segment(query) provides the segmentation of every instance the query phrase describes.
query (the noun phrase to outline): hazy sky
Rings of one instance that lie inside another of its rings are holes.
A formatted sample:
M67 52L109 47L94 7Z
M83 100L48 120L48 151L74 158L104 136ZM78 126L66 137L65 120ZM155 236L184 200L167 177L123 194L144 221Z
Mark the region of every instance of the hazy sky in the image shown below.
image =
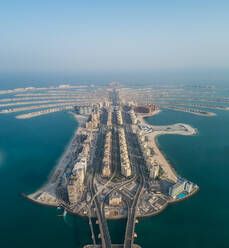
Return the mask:
M152 70L166 70L195 68L204 70L213 68L220 69L229 69L229 1L193 0L169 1L123 0L106 0L102 1L92 0L56 1L42 0L1 0L0 5L0 72L77 72L81 73L106 72L148 72Z

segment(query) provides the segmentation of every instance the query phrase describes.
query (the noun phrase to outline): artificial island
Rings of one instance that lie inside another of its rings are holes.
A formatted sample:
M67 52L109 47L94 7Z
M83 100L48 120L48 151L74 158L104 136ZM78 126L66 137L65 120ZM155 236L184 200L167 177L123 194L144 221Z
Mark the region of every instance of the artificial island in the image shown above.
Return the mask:
M163 126L148 125L143 117L157 115L160 111L160 105L144 103L147 99L136 91L125 89L119 89L115 83L109 88L96 92L88 103L72 102L64 103L71 106L63 106L59 103L51 105L53 112L72 108L71 112L78 121L79 126L65 152L51 174L47 183L34 193L24 196L34 202L44 205L62 208L66 212L88 218L91 232L92 243L84 247L141 247L133 243L136 237L135 224L143 217L149 217L160 213L170 204L186 199L198 191L198 185L178 175L160 150L157 144L157 136L165 134L195 135L196 131L192 126L180 123ZM112 244L106 219L113 219L127 218L124 244L116 245ZM16 118L29 118L43 114L50 113L48 109L21 115ZM101 243L96 242L92 219L96 219L96 222L99 226ZM186 111L199 115L212 116L211 112L177 108L178 111ZM5 112L15 112L14 108ZM36 106L32 106L28 109L36 109Z

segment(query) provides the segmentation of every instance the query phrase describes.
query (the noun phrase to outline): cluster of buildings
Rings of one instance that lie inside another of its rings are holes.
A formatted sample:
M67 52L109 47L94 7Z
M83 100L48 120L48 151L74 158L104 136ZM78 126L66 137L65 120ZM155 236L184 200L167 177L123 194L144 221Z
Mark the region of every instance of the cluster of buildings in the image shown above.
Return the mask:
M90 120L86 122L85 126L87 127L85 128L98 128L100 121L100 112L96 110L93 110L92 114L91 112Z
M120 109L118 109L117 112L117 120L119 125L123 125L123 121L122 114Z
M108 110L108 115L107 122L107 126L110 127L112 126L112 111L110 110Z
M67 190L69 203L72 205L76 204L82 197L84 189L84 182L86 174L88 162L89 164L91 157L91 146L92 148L95 140L95 138L93 132L88 132L90 131L86 130L82 132L83 135L87 135L87 137L82 144L83 148L81 152L78 155L72 170L68 179L66 176Z
M70 204L76 204L81 198L83 192L84 186L84 180L86 172L87 166L87 162L86 158L79 158L75 164L73 168L72 173L69 179L67 187L68 195L69 200Z
M148 168L149 168L150 176L150 178L155 179L159 177L160 167L160 166L155 160L154 162L150 164Z
M157 109L157 105L153 104L148 104L146 105L139 105L135 107L135 112L140 113L151 113Z
M122 200L122 198L120 194L114 193L116 194L110 194L109 197L109 205L112 206L119 206L121 204Z
M130 116L133 124L136 125L137 123L137 118L135 113L133 109L131 109L129 113L130 113Z
M149 171L150 177L150 178L155 179L157 179L159 175L160 170L160 166L153 158L153 153L152 149L148 146L148 140L145 136L142 131L138 129L137 133L139 141L139 142L141 146L142 151L145 158L147 167Z
M76 114L85 115L90 115L95 108L97 108L97 106L94 106L90 104L86 105L80 105L74 106L74 112L75 110Z
M127 145L126 140L124 128L119 128L119 138L120 154L121 170L121 174L126 177L132 176L131 175L131 167L129 158L128 153Z
M105 142L104 151L103 164L102 175L105 177L110 177L111 173L111 153L112 139L112 135L111 131L108 131L106 135Z
M185 180L187 179L182 178L178 178L176 183L169 188L169 194L172 198L176 198L178 197L179 199L180 194L185 193L183 194L188 193L188 194L192 192L194 188L194 184L192 182Z

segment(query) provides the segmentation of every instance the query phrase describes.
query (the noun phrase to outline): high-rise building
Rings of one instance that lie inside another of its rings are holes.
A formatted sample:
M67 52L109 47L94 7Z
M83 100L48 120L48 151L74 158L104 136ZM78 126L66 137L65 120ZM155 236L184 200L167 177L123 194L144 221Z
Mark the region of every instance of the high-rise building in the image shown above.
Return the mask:
M169 189L169 195L173 197L174 198L185 190L185 186L186 182L184 181L178 181L176 184L172 185Z
M193 189L193 183L189 182L186 182L185 188L185 192L186 190L189 194Z
M150 177L154 179L155 179L159 176L160 166L157 164L155 164L151 166L150 169Z

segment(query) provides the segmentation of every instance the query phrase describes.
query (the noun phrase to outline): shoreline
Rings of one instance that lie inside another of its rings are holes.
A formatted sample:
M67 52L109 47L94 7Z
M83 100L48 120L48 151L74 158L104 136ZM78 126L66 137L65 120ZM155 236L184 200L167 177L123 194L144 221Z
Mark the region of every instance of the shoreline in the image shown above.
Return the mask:
M78 126L75 130L73 135L69 142L66 146L65 150L55 166L50 173L47 181L37 190L33 193L27 195L21 192L21 196L30 201L39 205L51 207L61 207L65 209L69 214L83 218L88 218L88 216L73 212L65 206L60 203L57 199L54 191L55 185L59 180L68 163L64 161L66 156L69 154L71 145L75 137L81 130L82 124L87 120L87 116L80 116L70 112L75 120L78 122ZM152 128L152 132L147 134L151 138L150 143L152 148L154 152L153 157L160 165L164 171L165 174L161 177L172 182L176 182L178 175L176 171L171 164L171 163L164 153L159 144L158 139L160 135L170 134L181 135L193 135L197 134L197 131L189 125L181 123L174 124L170 125L160 126L155 126L148 124L144 118L150 116L154 116L160 113L162 110L157 110L152 113L137 116L140 121L140 125L144 125ZM199 187L197 186L191 193L184 197L180 199L172 199L168 200L166 204L160 209L145 215L138 215L137 218L148 218L159 214L165 210L169 205L169 204L173 204L187 199L195 194L199 191ZM42 194L49 194L54 197L55 197L55 201L45 199L45 201L40 200L36 199ZM107 220L117 220L126 219L128 216L118 216L114 217L108 217ZM62 174L60 172L57 182L52 183L53 178L55 178L56 174L60 170L62 170ZM170 127L169 131L164 128Z
M158 137L162 135L196 135L197 133L196 129L187 124L181 123L179 123L168 125L155 126L148 123L144 118L149 116L149 114L145 115L138 115L137 117L140 122L140 125L143 125L152 128L152 132L145 134L145 135L149 140L150 146L153 150L154 153L152 157L156 161L160 164L167 178L174 182L176 182L178 175L178 174L171 164L170 162L160 147L159 143L158 142ZM161 112L161 110L156 110L151 116L155 116ZM171 128L168 130L166 129Z
M47 194L54 198L56 198L56 194L53 189L57 187L53 185L58 183L56 182L52 183L52 181L56 178L54 177L59 177L62 171L62 174L68 164L65 160L67 156L71 151L71 145L75 139L76 135L80 133L82 124L84 123L87 118L86 116L79 116L73 113L74 112L69 112L73 117L78 125L74 131L72 137L71 137L69 142L67 143L61 156L57 161L55 166L52 169L49 174L47 179L35 192L28 194L21 193L28 199L39 204L44 205L51 206L55 207L59 205L56 200L49 204L38 200L34 197L36 197L40 194ZM59 175L58 171L60 171Z
M160 209L154 212L148 213L150 214L141 215L137 215L137 218L142 219L150 218L154 216L156 216L160 214L164 211L165 211L168 206L170 205L178 203L188 199L195 195L200 189L198 185L195 190L193 192L186 196L180 199L176 199L169 201ZM27 196L26 194L22 193L20 195L27 200L31 202L40 206L44 206L52 208L60 207L64 208L60 205L55 206L53 205L49 205L46 203L39 202ZM122 220L127 219L127 216L121 216L117 217L110 217L106 218L107 220L114 221ZM84 219L88 219L88 216L84 216L77 213L74 213L69 210L66 210L68 214L79 217ZM94 216L92 216L92 218L97 218Z
M216 116L216 113L207 111L203 111L194 109L189 109L177 107L171 106L161 106L161 108L168 109L172 110L177 111L183 112L196 115L200 116L209 117Z

